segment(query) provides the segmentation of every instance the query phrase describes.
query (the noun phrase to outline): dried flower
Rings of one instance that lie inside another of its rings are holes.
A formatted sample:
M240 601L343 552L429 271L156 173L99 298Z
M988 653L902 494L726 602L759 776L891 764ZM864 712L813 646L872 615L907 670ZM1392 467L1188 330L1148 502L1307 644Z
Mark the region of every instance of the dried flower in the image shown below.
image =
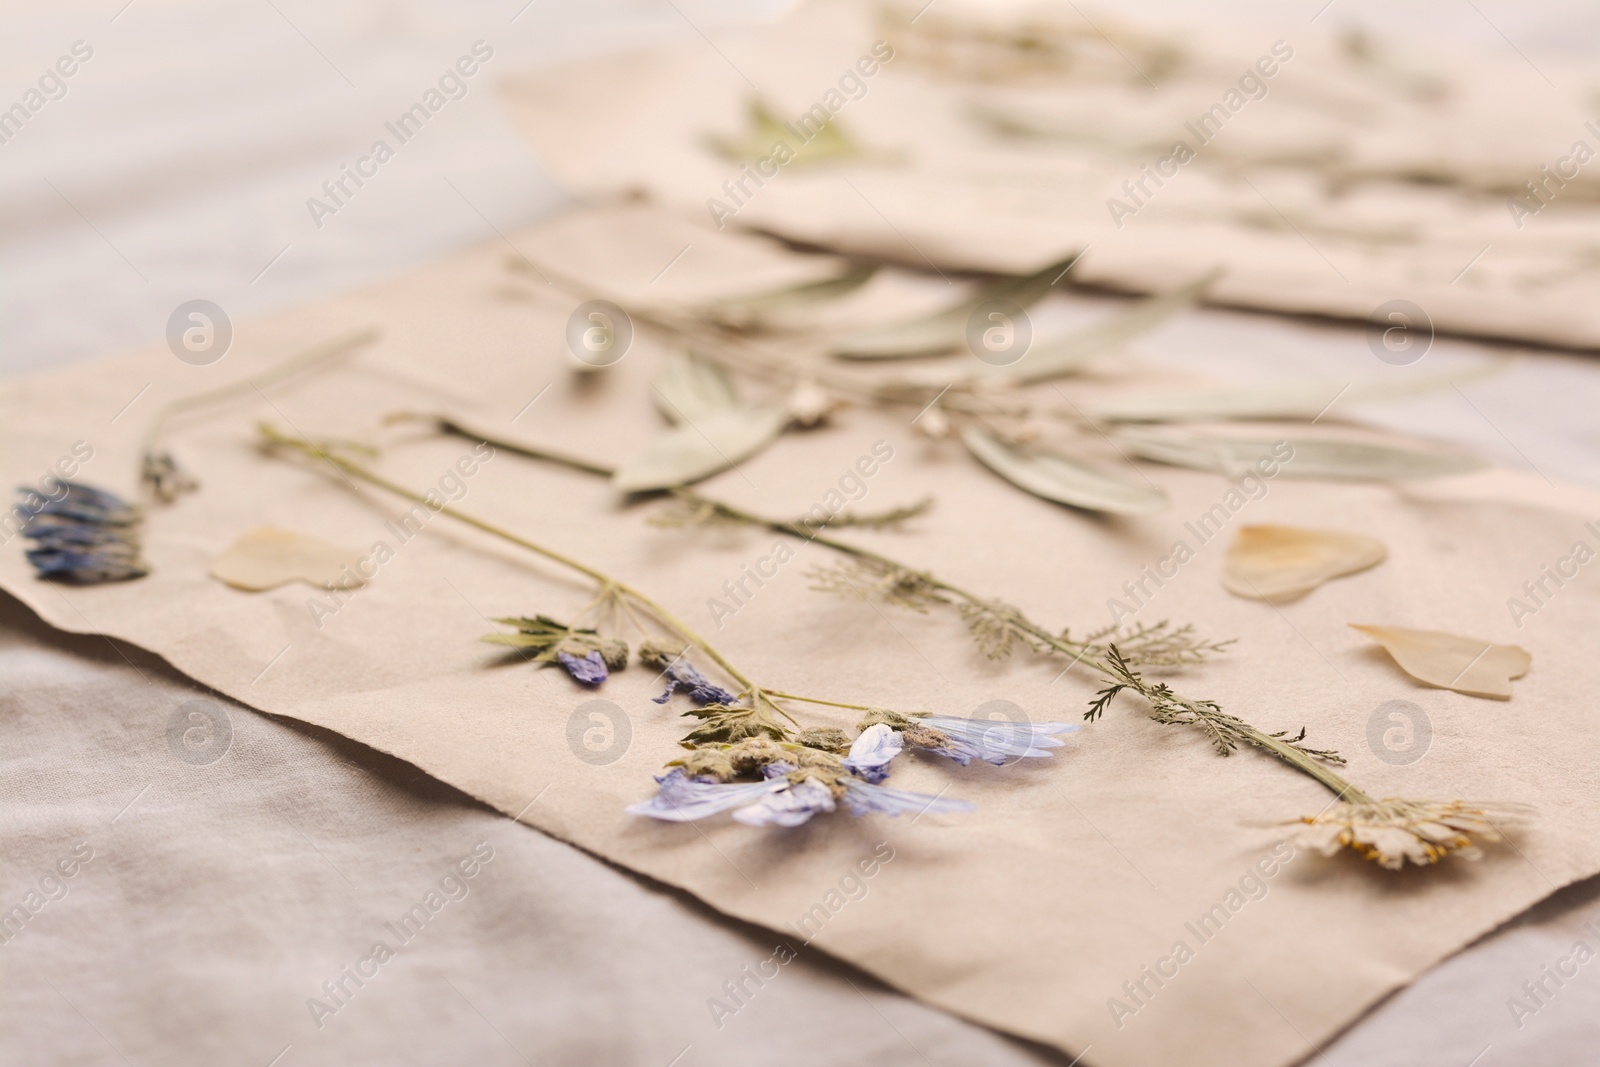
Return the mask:
M697 669L685 661L665 668L667 686L661 696L653 699L655 703L666 704L676 690L683 689L692 701L700 705L720 705L731 706L737 703L737 697L712 683ZM645 651L641 646L641 660Z
M974 758L1002 766L1016 759L1050 757L1049 749L1063 746L1064 742L1051 735L1074 732L1081 728L1076 724L1049 722L1038 723L965 718L937 715L920 717L918 724L947 738L948 744L930 749L965 766Z
M141 456L140 482L155 499L165 503L172 503L183 493L193 491L199 487L199 483L175 459L169 451L147 451Z
M22 535L35 543L25 554L40 577L82 584L96 584L142 577L150 571L140 557L139 534L143 514L113 493L78 483L62 481L57 483L62 494L51 499L31 489L22 489L23 499L15 509L23 518Z
M787 787L769 792L753 804L736 810L732 813L735 820L750 825L774 825L786 827L799 826L816 814L835 811L837 806L833 792L826 784L814 778L807 777L796 780L785 774Z
M581 659L565 651L557 652L557 659L574 680L586 685L597 686L604 682L608 676L607 666L599 651L590 651Z
M927 813L970 812L977 807L969 801L941 796L932 796L868 783L852 777L840 779L845 791L844 799L852 814L857 817L870 813L886 814L892 817L904 812Z
M870 783L881 783L889 775L888 764L903 751L904 742L900 733L894 730L885 722L877 722L864 729L851 746L848 755L843 762L845 767Z
M1462 801L1435 802L1391 798L1379 801L1336 802L1317 815L1299 819L1305 826L1296 837L1296 843L1331 856L1346 847L1388 869L1400 871L1408 860L1420 867L1434 863L1453 853L1465 859L1478 860L1482 854L1472 838L1492 843L1504 839L1482 808Z
M905 744L937 753L966 766L975 758L1001 766L1020 758L1042 758L1052 755L1048 750L1065 744L1051 735L1078 731L1077 724L1047 722L1039 723L976 719L937 715L906 716L879 708L871 713L862 721L863 736L880 726L897 731Z
M644 815L666 821L694 821L737 807L753 803L768 793L787 786L787 779L773 779L760 782L736 783L709 782L690 778L681 767L675 767L666 774L656 777L660 791L648 800L628 806L625 810L628 814Z

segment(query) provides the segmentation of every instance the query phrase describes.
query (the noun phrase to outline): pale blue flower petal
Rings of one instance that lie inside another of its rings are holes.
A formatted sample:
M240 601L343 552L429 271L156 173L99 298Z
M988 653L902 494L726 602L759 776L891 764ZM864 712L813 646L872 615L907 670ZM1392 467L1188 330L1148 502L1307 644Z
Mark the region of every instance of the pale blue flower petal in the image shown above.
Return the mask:
M903 751L904 742L900 733L884 723L877 723L867 728L857 737L844 761L845 766L868 782L879 783L888 777L888 764Z
M786 827L800 826L816 814L835 811L836 805L831 789L815 779L808 778L769 793L754 804L734 810L733 819L751 825L774 825Z
M885 786L869 784L846 776L840 780L846 789L845 801L854 816L876 813L897 816L903 812L918 814L930 813L965 812L975 810L975 805L968 801L895 789Z
M931 750L946 756L965 766L975 757L1000 766L1017 758L1041 758L1050 756L1048 749L1060 747L1065 743L1050 735L1073 732L1082 728L1076 724L1051 722L1039 723L973 719L950 716L931 715L918 719L921 723L948 736L951 741L950 746Z
M657 778L660 788L658 794L648 800L633 804L624 809L627 813L648 816L666 821L682 822L699 820L755 801L765 794L784 787L787 780L782 778L752 783L731 783L707 782L689 778L681 768L673 768L670 772Z

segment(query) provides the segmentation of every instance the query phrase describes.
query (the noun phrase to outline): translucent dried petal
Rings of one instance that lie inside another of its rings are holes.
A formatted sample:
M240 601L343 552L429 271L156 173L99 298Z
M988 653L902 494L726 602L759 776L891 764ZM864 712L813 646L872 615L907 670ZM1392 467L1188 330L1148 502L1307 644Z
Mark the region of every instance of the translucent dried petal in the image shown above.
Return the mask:
M363 583L355 571L360 558L357 553L300 533L269 527L258 527L243 534L212 560L209 571L212 576L236 588L252 591L266 590L297 580L321 588L349 588Z
M1386 558L1386 547L1374 538L1349 532L1274 525L1250 525L1239 529L1225 556L1222 583L1230 592L1243 597L1268 600L1286 600L1301 596L1329 580L1370 568Z
M1531 665L1531 655L1522 648L1438 631L1355 624L1349 624L1355 629L1371 637L1384 647L1404 671L1423 683L1472 695L1509 699L1513 694L1510 681L1522 677Z

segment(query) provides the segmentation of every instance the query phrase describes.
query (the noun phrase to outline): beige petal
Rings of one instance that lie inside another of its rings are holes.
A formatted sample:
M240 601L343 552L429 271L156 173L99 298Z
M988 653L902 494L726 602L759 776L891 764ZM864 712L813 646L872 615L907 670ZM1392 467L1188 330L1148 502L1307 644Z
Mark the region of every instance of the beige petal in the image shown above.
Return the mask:
M1508 699L1513 695L1510 681L1525 675L1531 664L1531 655L1522 648L1437 631L1355 624L1350 625L1382 644L1406 673L1427 684L1468 694Z
M359 557L357 553L299 533L268 527L259 527L244 534L211 561L209 574L235 588L260 592L296 580L324 588L348 588L362 584L359 578L352 578L344 569L355 570Z
M1382 561L1387 556L1384 544L1368 536L1340 531L1310 529L1277 525L1251 525L1239 529L1224 559L1223 584L1229 591L1243 597L1270 600L1285 600L1300 596L1331 579L1364 570Z

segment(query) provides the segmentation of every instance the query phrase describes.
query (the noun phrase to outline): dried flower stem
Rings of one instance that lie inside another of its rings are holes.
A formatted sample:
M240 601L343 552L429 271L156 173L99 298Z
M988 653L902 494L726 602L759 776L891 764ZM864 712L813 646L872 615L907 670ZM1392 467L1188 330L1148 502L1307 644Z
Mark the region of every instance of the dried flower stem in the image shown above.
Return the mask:
M676 615L642 591L576 559L465 512L449 504L432 504L421 495L306 438L282 434L266 423L258 427L269 447L287 448L313 460L320 460L345 476L365 482L407 500L426 506L469 526L538 555L593 580L600 589L599 600L614 592L626 611L629 602L645 611L676 638L696 648L744 688L739 695L750 698L750 714L756 722L782 735L788 732L768 714L769 710L799 726L797 719L776 700L793 700L811 704L865 710L877 709L791 694L760 686ZM556 461L567 462L570 456Z
M1092 641L1076 641L1034 622L1017 609L980 596L954 584L910 568L885 555L830 537L804 524L765 517L715 499L692 489L682 487L671 490L673 496L697 507L714 510L717 516L819 544L892 574L912 576L925 589L955 598L968 612L980 613L1054 653L1071 659L1068 670L1080 662L1103 673L1110 680L1084 717L1093 722L1121 691L1130 689L1148 701L1153 719L1163 724L1195 726L1208 736L1221 755L1228 755L1242 742L1271 755L1322 784L1342 800L1370 804L1372 798L1328 766L1346 762L1335 751L1311 749L1303 745L1305 731L1292 738L1286 732L1268 733L1224 711L1214 702L1189 699L1173 692L1166 684L1146 681L1134 668L1126 653L1113 642L1103 647ZM431 423L437 430L512 453L609 478L611 469L595 461L490 436L450 418L407 414L390 417L389 422L418 421ZM1207 653L1220 650L1221 644L1185 646L1177 652L1178 661L1197 662ZM770 696L867 711L864 706L825 701L768 691Z
M140 448L141 482L153 498L169 503L182 492L195 487L193 480L183 473L168 453L158 451L159 441L168 424L174 419L189 412L231 400L294 376L378 338L382 331L376 327L370 326L318 344L269 368L262 373L221 387L180 397L159 408L148 425Z

